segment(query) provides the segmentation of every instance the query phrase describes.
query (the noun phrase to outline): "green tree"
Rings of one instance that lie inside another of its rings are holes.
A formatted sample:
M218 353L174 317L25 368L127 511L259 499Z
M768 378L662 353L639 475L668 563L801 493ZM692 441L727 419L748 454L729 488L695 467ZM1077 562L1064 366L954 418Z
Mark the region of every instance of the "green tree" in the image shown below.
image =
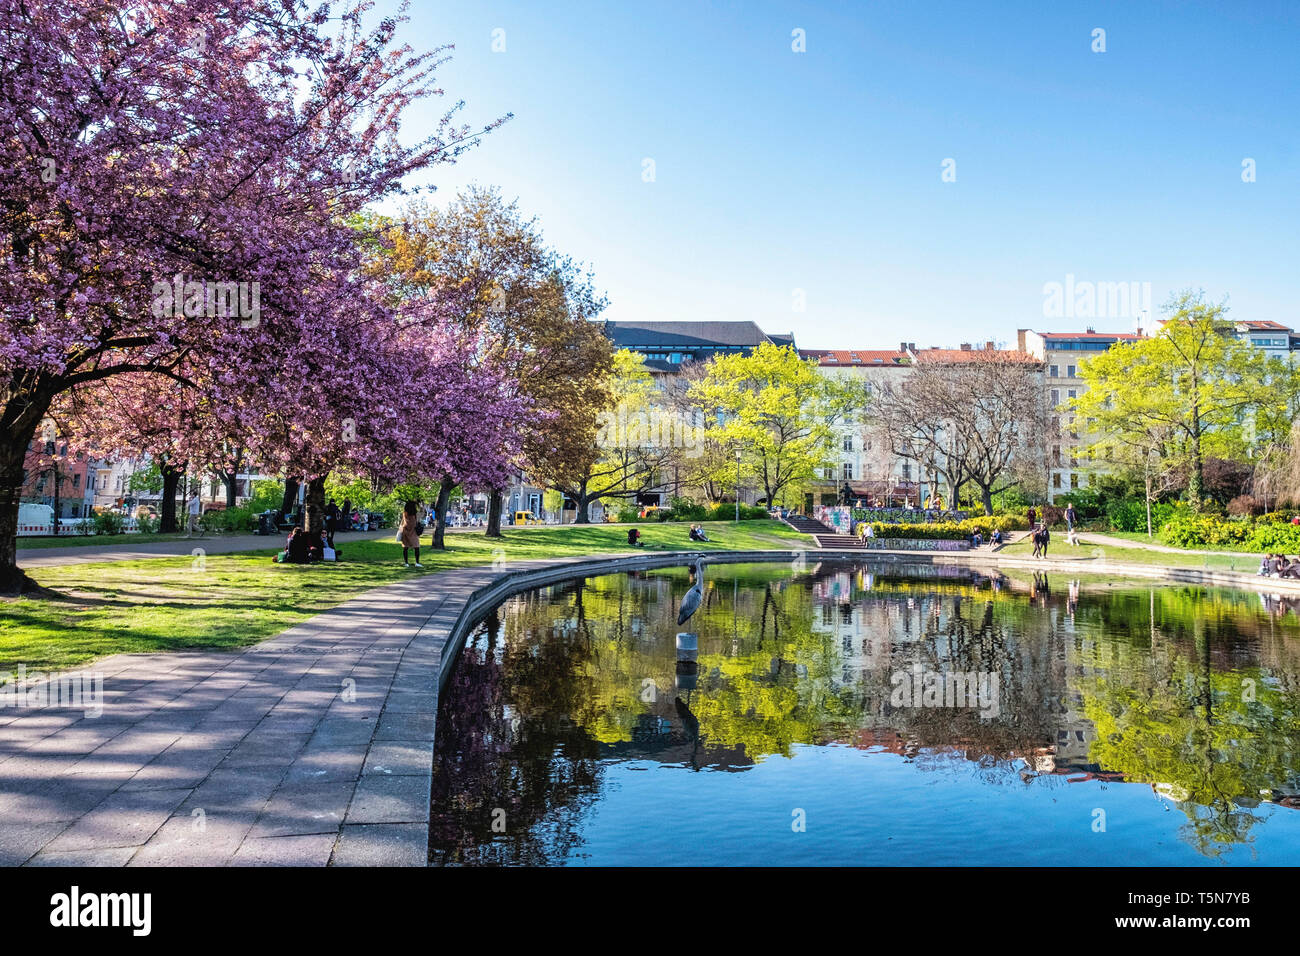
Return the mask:
M1154 478L1173 472L1187 472L1187 501L1198 510L1205 500L1204 461L1209 456L1232 457L1251 442L1250 436L1256 429L1256 416L1268 410L1261 420L1271 431L1277 431L1270 399L1270 374L1276 372L1253 346L1232 336L1224 304L1206 304L1202 294L1186 291L1173 297L1164 309L1169 315L1159 334L1146 339L1116 345L1080 365L1087 390L1067 405L1077 418L1083 418L1094 458L1119 452L1121 460L1137 466L1148 486L1148 502Z
M747 472L761 484L767 504L775 504L787 489L811 481L828 460L834 434L831 427L859 403L862 395L855 384L822 376L815 363L801 359L793 348L763 343L753 353L718 356L711 361L706 375L691 388L691 397L704 417L704 438L734 452L738 448Z

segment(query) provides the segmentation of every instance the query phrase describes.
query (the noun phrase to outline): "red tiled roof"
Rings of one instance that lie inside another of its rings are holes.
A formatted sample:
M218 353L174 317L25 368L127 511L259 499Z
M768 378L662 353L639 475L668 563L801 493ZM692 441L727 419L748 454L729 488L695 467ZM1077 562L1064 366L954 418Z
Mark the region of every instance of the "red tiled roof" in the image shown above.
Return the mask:
M987 360L991 357L1000 361L1012 361L1032 363L1040 363L1039 359L1027 352L1016 350L953 349L932 348L916 351L917 362L949 363L972 362Z
M800 350L803 357L816 359L823 365L862 366L880 365L885 366L906 364L908 360L906 353L895 350Z
M1284 331L1291 332L1290 328L1279 323L1271 321L1253 320L1247 320L1236 323L1253 330L1261 330Z

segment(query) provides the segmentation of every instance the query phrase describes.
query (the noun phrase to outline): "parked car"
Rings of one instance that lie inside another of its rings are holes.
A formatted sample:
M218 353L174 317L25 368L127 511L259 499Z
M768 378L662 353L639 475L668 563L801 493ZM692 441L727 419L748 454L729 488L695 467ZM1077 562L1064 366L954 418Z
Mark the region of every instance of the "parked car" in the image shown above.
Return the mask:
M513 523L517 525L543 524L542 520L530 511L515 511Z

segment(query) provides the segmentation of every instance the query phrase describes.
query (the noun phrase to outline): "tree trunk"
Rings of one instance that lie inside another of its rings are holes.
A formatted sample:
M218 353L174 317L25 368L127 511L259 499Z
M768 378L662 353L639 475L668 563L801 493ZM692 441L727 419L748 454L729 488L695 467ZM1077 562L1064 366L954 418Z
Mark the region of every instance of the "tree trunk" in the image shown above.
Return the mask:
M1149 538L1153 537L1152 517L1151 513L1152 495L1152 480L1149 472L1145 477L1145 500L1147 529Z
M318 533L324 536L325 532L324 519L326 474L311 479L307 482L304 503L303 529L308 534Z
M56 537L59 534L60 524L60 485L62 476L56 463L52 468L51 472L53 483L53 532Z
M574 497L577 508L575 519L575 524L590 524L589 508L590 500L587 489L587 484L584 480L580 485L578 489L578 495Z
M227 509L234 509L237 505L237 484L236 471L226 472L222 471L220 476L226 490L226 505Z
M162 495L160 505L161 510L160 521L160 531L164 533L176 533L179 529L177 523L177 489L184 474L184 465L178 468L166 462L160 462L160 470L163 480Z
M27 448L36 430L34 424L25 435L9 434L0 445L0 594L18 594L33 587L32 583L16 565L16 545L19 506L23 481L23 469Z
M981 498L985 515L990 516L994 515L991 487L981 486Z
M494 487L489 494L487 524L484 536L501 538L500 516L503 491Z
M440 483L438 495L435 504L435 521L431 547L442 551L445 546L445 533L450 495L456 484L454 480L449 477L444 477Z
M296 503L300 481L298 476L288 476L285 480L285 491L282 499L281 514L287 518L293 511Z

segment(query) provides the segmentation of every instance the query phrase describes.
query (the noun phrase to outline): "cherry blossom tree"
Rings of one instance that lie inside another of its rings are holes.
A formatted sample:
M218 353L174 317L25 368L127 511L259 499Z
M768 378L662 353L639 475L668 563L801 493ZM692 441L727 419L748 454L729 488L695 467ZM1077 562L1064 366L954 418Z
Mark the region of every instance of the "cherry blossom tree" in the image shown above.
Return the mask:
M24 454L39 423L53 407L75 401L77 392L124 375L148 377L144 398L178 388L199 388L209 409L237 433L263 438L255 452L266 455L281 440L280 458L333 453L339 421L312 418L315 411L355 384L353 367L369 359L345 349L353 325L382 327L392 317L358 274L358 245L350 219L367 203L402 190L402 176L457 157L480 132L455 123L458 104L419 142L399 140L401 114L413 101L439 93L432 79L447 49L418 53L395 42L403 14L365 26L371 4L314 7L291 0L0 0L0 274L0 591L21 591L27 583L15 560L16 523Z

